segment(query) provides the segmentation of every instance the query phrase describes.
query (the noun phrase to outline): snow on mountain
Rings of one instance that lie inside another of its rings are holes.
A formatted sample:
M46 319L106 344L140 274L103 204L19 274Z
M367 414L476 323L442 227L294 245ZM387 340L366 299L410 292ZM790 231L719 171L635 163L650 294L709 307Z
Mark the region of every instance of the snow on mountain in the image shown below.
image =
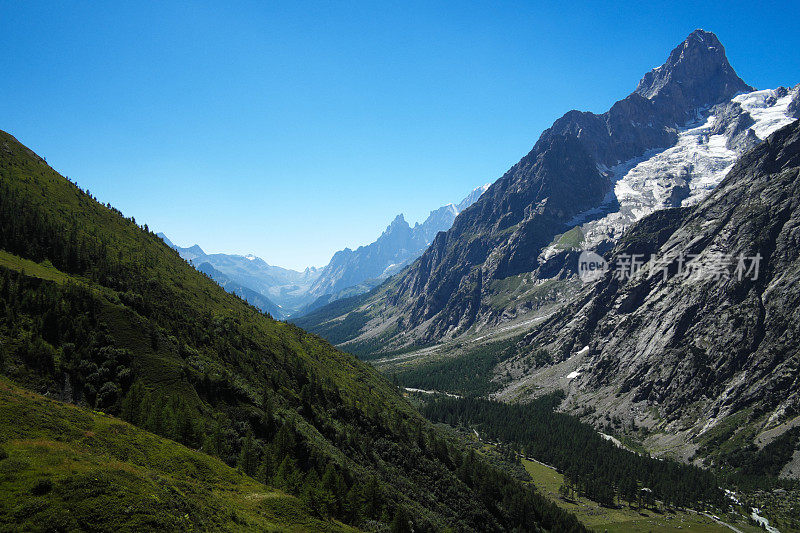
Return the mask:
M752 128L757 136L762 140L778 129L793 121L794 117L789 116L789 107L793 100L796 101L800 95L800 84L789 90L781 88L777 90L761 90L735 97L733 101L737 103L756 121Z
M456 215L470 206L475 203L486 190L490 187L491 183L488 183L473 189L467 197L462 200L457 206L454 206Z
M614 185L602 205L577 215L566 224L566 230L579 225L584 237L583 248L593 248L604 242L617 240L628 226L654 211L665 208L694 205L700 202L719 184L741 154L778 129L795 120L790 110L791 103L800 100L800 84L791 89L759 90L735 96L731 101L700 112L697 119L678 132L678 142L666 150L648 152L644 156L620 163L612 168L600 167ZM548 258L558 252L554 244L543 251L542 259Z

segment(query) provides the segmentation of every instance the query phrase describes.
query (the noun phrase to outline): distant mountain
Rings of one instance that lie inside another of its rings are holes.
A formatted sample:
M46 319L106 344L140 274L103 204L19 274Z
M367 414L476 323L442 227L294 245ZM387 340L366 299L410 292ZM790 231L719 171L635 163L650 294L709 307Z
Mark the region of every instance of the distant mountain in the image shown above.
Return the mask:
M321 271L319 276L311 286L310 293L316 297L332 295L371 280L382 280L399 271L423 253L439 232L448 230L460 212L472 205L489 188L488 184L472 190L469 195L456 205L449 204L432 211L424 222L415 224L413 228L407 223L402 214L398 215L377 240L371 244L352 250L348 248L335 253L330 262Z
M218 270L210 262L205 262L195 267L201 272L209 276L228 292L235 294L262 311L270 314L273 318L280 319L285 317L284 311L276 304L263 295L230 279L230 277Z
M206 255L200 246L196 244L187 248L180 247L171 242L163 232L155 234L162 239L166 244L177 251L181 257L187 261L193 261L199 257Z
M301 272L270 265L260 258L253 255L217 254L207 254L197 245L185 248L180 247L171 242L163 232L157 234L169 246L176 250L182 258L191 263L197 268L210 276L231 292L237 294L256 307L268 312L277 319L283 319L309 303L315 299L307 293L312 283L319 274L319 269L309 268ZM208 265L202 270L200 265Z
M710 193L741 154L762 141L766 136L795 119L800 98L800 88L757 91L740 79L730 65L716 35L698 29L671 52L665 64L644 75L634 92L602 114L569 111L542 134L532 150L457 217L450 231L438 235L423 255L406 270L368 297L352 299L348 308L336 307L339 317L323 311L302 321L303 327L319 332L327 331L353 350L356 343L374 348L430 343L489 328L498 324L566 301L569 295L543 296L545 281L548 288L575 275L576 255L570 250L586 247L604 252L610 249L632 223L659 209L696 204ZM359 328L341 318L351 312L359 313Z
M279 319L301 315L335 300L364 293L374 287L421 255L438 232L449 229L459 212L473 204L489 186L485 185L475 189L457 205L449 204L431 212L425 221L410 227L402 215L398 215L375 242L354 251L347 248L334 254L329 264L320 269L311 267L301 272L270 265L255 255L207 254L199 245L184 248L176 245L163 233L156 234L169 246L177 251L181 257L217 281L228 290L240 296L253 305Z

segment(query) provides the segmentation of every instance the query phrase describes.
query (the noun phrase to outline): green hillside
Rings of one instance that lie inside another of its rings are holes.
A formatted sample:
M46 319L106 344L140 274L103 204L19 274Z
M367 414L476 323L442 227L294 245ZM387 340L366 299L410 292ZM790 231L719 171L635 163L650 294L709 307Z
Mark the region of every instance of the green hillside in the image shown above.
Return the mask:
M137 531L143 528L182 531L205 529L236 531L347 531L351 528L313 518L305 505L296 498L258 483L217 459L144 431L112 417L48 399L15 386L6 381L0 382L0 529L53 530Z
M293 325L272 320L192 268L152 233L57 174L41 159L5 132L0 135L0 371L16 383L56 399L115 415L142 428L223 460L256 480L298 496L318 519L336 519L360 528L378 530L390 523L401 532L412 522L416 530L497 530L524 529L581 530L579 523L520 482L478 460L474 460L460 444L438 432L406 402L395 387L373 369ZM15 439L35 438L22 432ZM214 513L212 507L197 513Z

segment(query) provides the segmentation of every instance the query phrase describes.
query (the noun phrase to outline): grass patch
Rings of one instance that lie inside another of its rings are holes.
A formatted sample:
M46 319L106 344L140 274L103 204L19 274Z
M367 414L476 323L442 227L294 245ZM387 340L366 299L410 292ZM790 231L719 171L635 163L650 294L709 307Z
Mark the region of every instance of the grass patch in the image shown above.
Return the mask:
M109 416L90 412L33 394L3 379L0 383L0 441L7 456L0 461L0 529L39 530L44 523L52 530L92 529L98 531L133 531L156 529L178 531L202 530L243 531L345 531L350 529L338 524L314 519L299 500L258 483L216 459L156 436Z
M581 522L595 531L620 532L661 532L730 533L730 529L715 522L710 518L687 511L657 513L650 510L639 510L625 506L614 508L604 507L581 496L569 501L559 495L558 490L564 480L563 476L554 469L537 462L523 459L522 462L533 483L542 494L562 508L576 515ZM756 529L747 529L745 524L737 523L737 527L745 531L759 531Z
M579 248L584 241L584 236L579 226L575 226L575 227L566 232L558 237L556 243L556 248L560 250L574 249Z

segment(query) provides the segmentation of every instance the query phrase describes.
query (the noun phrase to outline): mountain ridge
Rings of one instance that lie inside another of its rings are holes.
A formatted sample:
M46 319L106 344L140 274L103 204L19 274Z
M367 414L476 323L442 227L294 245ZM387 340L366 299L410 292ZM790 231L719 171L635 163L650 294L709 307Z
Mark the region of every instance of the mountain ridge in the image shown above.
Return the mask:
M412 227L406 222L403 215L399 214L376 241L368 245L352 250L348 248L335 253L328 264L322 270L319 277L312 286L310 292L317 297L338 292L367 280L378 280L383 279L400 270L423 253L439 232L449 229L460 212L479 199L488 187L488 184L475 189L456 206L451 203L432 211L422 223L417 223Z
M366 300L354 301L350 310L365 314L362 327L345 337L348 348L361 344L386 350L447 340L520 314L537 313L543 305L535 300L517 304L518 293L536 295L536 283L549 279L561 280L575 274L575 260L568 249L581 245L588 237L583 230L595 231L590 244L606 251L630 224L651 210L666 207L646 198L646 210L640 207L642 191L654 189L668 177L665 201L678 203L694 194L699 198L710 191L736 156L788 121L789 108L800 93L800 87L759 97L758 104L748 100L736 101L737 95L760 94L736 76L719 41L712 33L696 30L671 52L665 64L644 76L633 93L613 105L604 115L570 110L543 133L530 152L495 182L474 205L460 214L449 231L439 236L417 261ZM695 138L695 145L711 146L701 157L711 162L716 177L704 182L705 173L693 177L694 152L688 151L684 169L657 168L634 185L640 188L629 203L626 179L643 164ZM608 224L575 229L575 217L592 215L590 221L616 212L622 213ZM330 328L310 317L301 324L315 332ZM511 279L520 288L509 297L502 293ZM732 145L722 153L715 143L719 140ZM784 122L771 120L779 106ZM700 126L692 138L685 133ZM753 127L763 128L761 136L754 133ZM688 77L698 79L686 84Z

